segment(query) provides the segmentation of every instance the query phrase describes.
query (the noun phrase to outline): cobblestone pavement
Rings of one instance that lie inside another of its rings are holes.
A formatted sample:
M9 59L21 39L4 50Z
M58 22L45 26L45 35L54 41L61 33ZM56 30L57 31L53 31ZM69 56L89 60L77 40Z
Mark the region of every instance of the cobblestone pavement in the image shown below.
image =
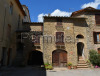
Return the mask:
M79 69L75 70L62 69L58 69L50 70L46 71L46 70L42 68L38 68L34 67L36 68L31 67L28 67L24 68L7 68L4 70L5 69L2 70L1 68L0 72L0 76L100 76L100 69L92 69L78 70Z

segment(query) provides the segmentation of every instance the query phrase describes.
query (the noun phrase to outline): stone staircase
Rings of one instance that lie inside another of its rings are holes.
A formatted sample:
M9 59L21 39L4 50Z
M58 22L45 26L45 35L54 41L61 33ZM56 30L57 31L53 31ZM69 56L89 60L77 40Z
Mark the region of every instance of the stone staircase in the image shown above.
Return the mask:
M80 56L79 59L77 67L77 69L88 69L88 66L82 56Z

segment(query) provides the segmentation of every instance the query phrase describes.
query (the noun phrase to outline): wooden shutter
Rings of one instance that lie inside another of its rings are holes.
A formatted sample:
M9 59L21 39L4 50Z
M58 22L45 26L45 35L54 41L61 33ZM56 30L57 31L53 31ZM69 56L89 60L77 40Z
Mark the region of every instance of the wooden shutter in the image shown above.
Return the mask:
M97 42L97 33L95 32L93 32L94 42L95 45Z
M96 24L99 25L100 25L100 14L96 14L98 15L95 15Z
M56 32L56 43L64 43L64 32Z
M33 35L33 40L34 44L40 44L40 36L38 35Z

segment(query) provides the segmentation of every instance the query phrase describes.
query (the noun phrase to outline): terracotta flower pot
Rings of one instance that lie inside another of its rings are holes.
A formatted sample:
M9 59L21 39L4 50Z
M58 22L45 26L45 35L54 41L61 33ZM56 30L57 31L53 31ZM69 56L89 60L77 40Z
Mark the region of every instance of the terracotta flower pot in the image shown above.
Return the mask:
M68 69L71 69L72 67L73 66L68 66Z
M77 66L73 66L73 69L77 69Z

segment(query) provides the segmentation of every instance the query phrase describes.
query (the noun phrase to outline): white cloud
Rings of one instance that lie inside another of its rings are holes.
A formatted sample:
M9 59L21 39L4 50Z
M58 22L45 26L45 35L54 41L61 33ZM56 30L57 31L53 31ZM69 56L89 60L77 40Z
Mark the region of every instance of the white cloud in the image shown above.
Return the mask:
M55 10L55 11L51 13L51 16L66 16L66 17L71 15L71 12L62 11L58 9ZM43 16L48 16L48 14L41 13L43 14L39 14L38 17L38 22L43 22Z
M90 3L83 4L81 8L85 8L90 6L95 8L99 8L98 7L100 4L100 0L95 0L94 2L90 2Z

